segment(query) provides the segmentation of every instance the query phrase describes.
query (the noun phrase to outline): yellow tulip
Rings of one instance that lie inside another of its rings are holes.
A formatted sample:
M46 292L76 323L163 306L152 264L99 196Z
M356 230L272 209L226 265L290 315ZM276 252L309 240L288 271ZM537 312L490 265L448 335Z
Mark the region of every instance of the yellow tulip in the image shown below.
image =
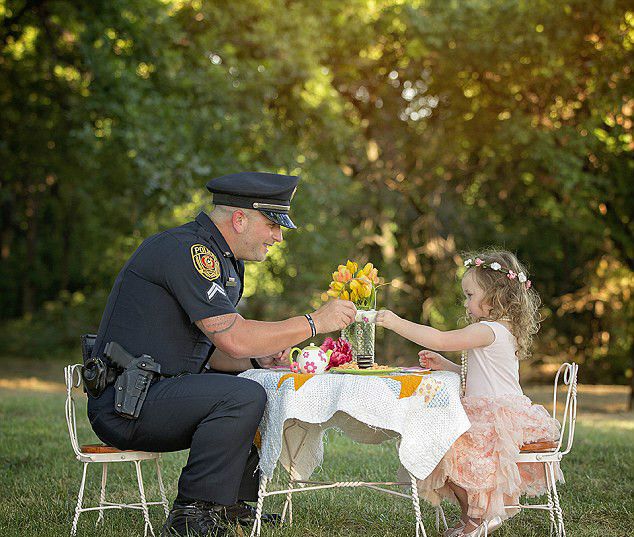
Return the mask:
M358 302L359 298L359 296L356 290L352 290L350 293L350 300L355 303Z
M368 263L357 273L357 277L369 276L368 275L370 271L371 271L373 267L372 263Z
M333 281L330 285L330 288L335 290L340 291L345 287L345 284L340 282Z
M342 292L334 289L330 289L327 291L327 295L331 297L338 298L340 295L341 293Z
M350 299L349 294L347 290L343 290L340 296L340 298L344 300L348 300Z
M357 291L360 297L362 298L366 298L370 296L372 292L372 285L368 283L361 286L359 290Z
M350 281L350 289L354 291L356 291L361 288L362 284L359 280L360 279L355 278Z
M353 261L348 260L346 264L346 268L353 274L357 272L358 266L356 262L351 262Z

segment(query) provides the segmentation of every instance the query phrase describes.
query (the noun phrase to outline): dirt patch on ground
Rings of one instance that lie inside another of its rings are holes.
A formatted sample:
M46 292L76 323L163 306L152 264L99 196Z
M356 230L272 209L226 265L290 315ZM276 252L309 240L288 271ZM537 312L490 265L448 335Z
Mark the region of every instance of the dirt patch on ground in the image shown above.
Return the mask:
M4 358L0 360L2 364L2 372L0 376L0 389L55 393L64 392L63 369L66 363L61 361L36 361L27 359L11 358ZM627 410L629 399L629 387L618 385L578 385L578 415L583 418L596 419L609 415L610 419L625 420L634 420L634 413ZM548 410L552 411L552 384L543 386L531 386L526 389L526 394L536 403L544 405ZM558 400L564 400L565 396L561 391Z
M33 377L28 378L13 378L9 379L5 378L0 378L0 389L29 391L53 393L64 392L65 390L65 385L61 383L46 381Z
M578 385L578 417L589 419L596 419L600 416L605 418L607 413L611 419L624 420L634 420L634 412L628 412L629 396L629 387L618 385ZM544 405L548 410L552 411L553 390L552 386L532 386L524 390L533 402ZM565 393L561 389L558 394L558 402L565 402Z

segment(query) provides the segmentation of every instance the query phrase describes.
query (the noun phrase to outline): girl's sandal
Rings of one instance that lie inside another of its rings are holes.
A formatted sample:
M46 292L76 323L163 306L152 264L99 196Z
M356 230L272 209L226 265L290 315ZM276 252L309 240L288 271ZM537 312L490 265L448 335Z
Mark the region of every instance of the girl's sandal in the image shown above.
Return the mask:
M466 528L466 524L463 528L460 533L456 534L455 537L487 537L488 533L487 522L485 521L480 524L476 526L476 521L469 519L468 523L470 523L476 527L471 531L465 533L464 528Z
M443 532L443 537L455 537L459 536L462 532L466 524L466 522L461 519L460 519L459 523L455 526L451 528L449 528Z
M451 534L451 537L487 537L500 527L504 521L498 515L492 519L488 521L483 522L473 530L467 533L464 532L464 527L466 527L466 522L465 524L460 532L455 533ZM475 521L470 519L469 522L475 525Z

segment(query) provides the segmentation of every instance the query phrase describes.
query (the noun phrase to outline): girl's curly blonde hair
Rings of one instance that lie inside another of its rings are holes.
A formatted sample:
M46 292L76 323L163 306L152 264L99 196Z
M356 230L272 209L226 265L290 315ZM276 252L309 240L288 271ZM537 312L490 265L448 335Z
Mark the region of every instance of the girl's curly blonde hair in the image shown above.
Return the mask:
M517 277L510 279L507 271L511 271L516 275L522 273L528 277L528 271L518 260L513 253L503 250L493 248L481 251L464 253L462 258L474 261L464 274L472 273L476 282L484 292L483 302L491 308L489 319L494 321L506 318L510 320L511 330L516 339L518 347L516 353L519 360L530 358L533 337L539 330L540 317L539 310L541 300L533 288L519 281ZM490 269L490 264L498 262L505 271ZM487 267L477 265L478 259Z

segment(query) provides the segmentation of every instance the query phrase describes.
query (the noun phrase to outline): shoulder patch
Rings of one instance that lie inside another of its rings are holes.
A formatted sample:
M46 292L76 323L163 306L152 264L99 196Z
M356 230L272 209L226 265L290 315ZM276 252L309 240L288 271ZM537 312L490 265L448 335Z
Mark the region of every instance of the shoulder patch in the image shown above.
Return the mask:
M218 259L214 253L207 247L201 244L196 244L191 246L191 255L194 266L201 276L210 281L217 279L220 275L220 264Z

